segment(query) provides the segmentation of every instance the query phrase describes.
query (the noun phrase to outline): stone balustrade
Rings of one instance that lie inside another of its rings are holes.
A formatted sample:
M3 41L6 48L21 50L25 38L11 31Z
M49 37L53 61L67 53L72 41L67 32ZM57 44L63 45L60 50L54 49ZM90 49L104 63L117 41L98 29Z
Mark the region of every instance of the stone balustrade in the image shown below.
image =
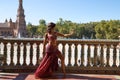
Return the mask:
M65 40L58 40L58 48L65 57L65 60L66 72L79 73L96 73L101 74L99 73L110 74L120 74L120 40L96 40L88 39L90 40L84 39L85 40L79 39L67 39ZM21 71L28 72L26 71L34 72L35 70L38 66L43 56L42 54L43 46L43 40L41 39L35 39L27 38L29 39L24 38L18 39L10 38L12 39L2 38L4 39L0 39L0 54L2 54L4 58L0 60L2 60L2 62L0 65L0 69L6 71ZM62 67L61 66L60 59L58 62L60 67ZM59 70L59 72L61 72L61 68Z

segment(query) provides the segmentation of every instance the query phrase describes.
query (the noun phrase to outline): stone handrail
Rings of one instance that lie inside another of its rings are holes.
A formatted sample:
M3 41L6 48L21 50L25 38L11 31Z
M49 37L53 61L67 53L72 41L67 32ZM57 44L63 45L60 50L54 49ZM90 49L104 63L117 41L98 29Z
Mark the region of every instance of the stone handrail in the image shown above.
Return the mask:
M116 74L120 74L120 40L100 40L94 39L96 40L88 39L90 40L84 39L85 40L79 39L68 39L64 40L60 39L58 41L58 48L65 57L65 62L66 70L67 72L82 73L101 73ZM29 71L33 72L38 66L43 55L42 56L43 40L41 39L30 39L24 38L19 39L11 38L12 39L2 38L4 39L0 39L0 54L2 54L4 58L3 57L2 62L0 65L0 69L4 70L5 71ZM60 61L59 59L58 64L59 62L59 66L61 66ZM59 71L60 72L61 72L60 68Z

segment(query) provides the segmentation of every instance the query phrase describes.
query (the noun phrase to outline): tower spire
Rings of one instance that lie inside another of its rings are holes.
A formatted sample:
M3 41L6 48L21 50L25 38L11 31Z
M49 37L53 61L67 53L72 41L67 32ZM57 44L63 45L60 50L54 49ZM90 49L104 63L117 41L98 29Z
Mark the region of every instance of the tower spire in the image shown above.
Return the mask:
M19 9L23 9L22 2L22 0L19 0Z
M22 3L22 0L19 0L20 3Z
M26 24L24 12L23 5L23 1L21 0L19 0L19 6L17 12L17 20L16 20L18 32L22 37L25 37L26 33Z
M18 11L21 12L19 11L24 11L23 6L23 1L21 0L19 0L19 6Z

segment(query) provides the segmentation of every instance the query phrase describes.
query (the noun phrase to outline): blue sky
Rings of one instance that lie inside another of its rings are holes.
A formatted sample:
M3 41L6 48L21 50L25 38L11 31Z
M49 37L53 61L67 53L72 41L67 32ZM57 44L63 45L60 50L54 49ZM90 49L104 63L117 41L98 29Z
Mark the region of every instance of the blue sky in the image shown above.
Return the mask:
M98 21L105 20L112 20L110 19L116 20L120 20L120 0L24 0L23 3L23 5L25 12L26 17L25 18L27 23L30 22L35 25L39 24L39 20L42 19L46 20L46 22L57 22L61 17L64 20L71 20L73 22L82 23ZM0 22L4 22L6 18L9 19L11 18L14 21L16 21L16 17L18 6L18 1L20 0L1 0L0 5Z

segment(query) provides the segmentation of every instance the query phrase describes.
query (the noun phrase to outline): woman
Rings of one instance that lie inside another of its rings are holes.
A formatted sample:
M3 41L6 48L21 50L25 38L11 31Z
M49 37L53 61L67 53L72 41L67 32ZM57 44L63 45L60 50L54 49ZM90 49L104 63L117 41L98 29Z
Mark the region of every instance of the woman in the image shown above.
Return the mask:
M69 34L63 34L56 32L55 33L55 28L56 24L51 22L51 23L48 24L47 34L46 32L45 37L45 38L43 42L43 53L44 57L41 62L35 73L35 78L42 78L52 76L53 71L56 71L58 67L58 58L60 58L61 62L61 66L64 74L64 78L66 74L65 71L64 57L58 49L57 46L57 36L67 37L73 34L73 32L72 32Z

